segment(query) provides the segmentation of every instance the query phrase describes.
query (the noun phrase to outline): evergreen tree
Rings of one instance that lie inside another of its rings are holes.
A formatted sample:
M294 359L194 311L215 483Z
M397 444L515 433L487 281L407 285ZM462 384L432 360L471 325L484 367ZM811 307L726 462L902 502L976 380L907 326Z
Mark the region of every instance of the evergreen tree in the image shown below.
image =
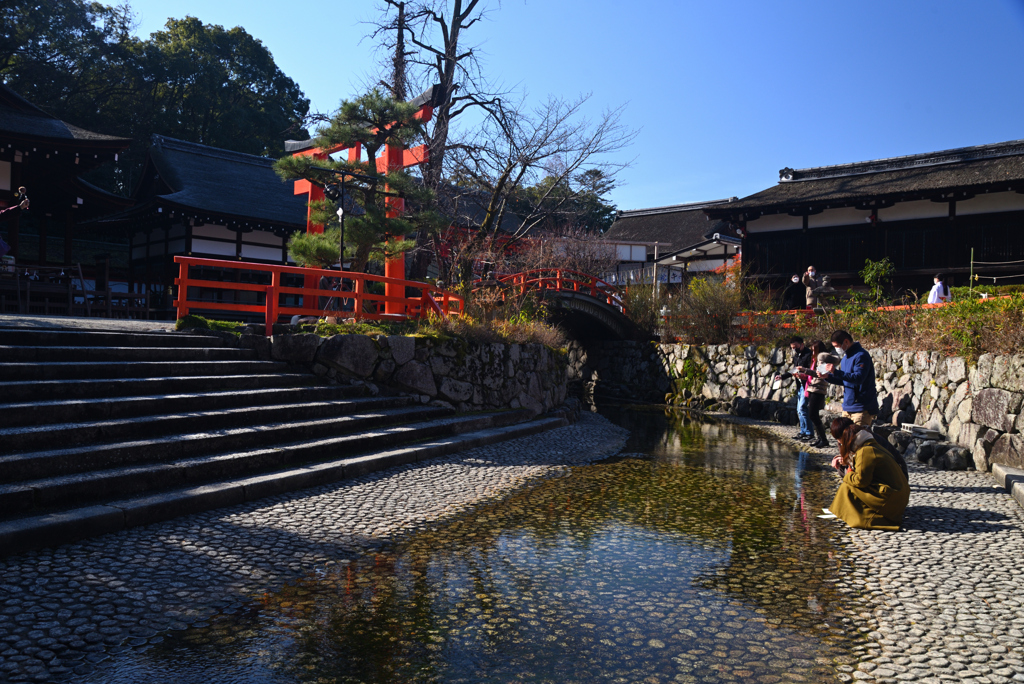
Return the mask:
M405 170L388 173L378 171L377 162L387 144L406 144L422 133L420 123L414 119L419 107L392 98L376 89L360 97L343 103L329 123L318 131L315 143L321 150L340 145L347 147L360 144L364 152L360 160L337 159L317 160L310 157L282 157L275 167L283 179L303 178L321 186L337 184L339 176L331 171L339 171L356 175L346 178L345 219L346 253L352 253L352 270L365 271L371 261L382 262L412 248L414 243L404 237L423 228L434 231L444 224L434 207L433 194ZM330 229L339 225L335 202L328 200L311 203L313 221ZM398 218L386 218L388 195L405 198L405 209Z

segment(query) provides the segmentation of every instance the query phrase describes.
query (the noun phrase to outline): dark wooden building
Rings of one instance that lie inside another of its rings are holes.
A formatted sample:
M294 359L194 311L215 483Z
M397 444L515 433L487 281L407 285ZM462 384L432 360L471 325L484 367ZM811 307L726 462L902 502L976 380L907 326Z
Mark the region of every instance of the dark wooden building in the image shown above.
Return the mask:
M743 261L757 276L777 282L803 272L811 263L841 286L860 284L859 272L867 259L879 260L887 256L897 267L896 285L926 292L936 271L947 274L947 284L966 284L973 250L975 262L1004 262L1024 260L1024 140L833 166L803 169L782 169L778 185L728 204L706 207L709 218L727 222L744 233ZM1024 264L985 264L983 274L1008 276L1024 273ZM1023 282L1021 278L1001 282Z
M151 293L153 307L159 315L172 316L173 283L179 269L173 258L178 255L245 262L289 264L286 242L291 233L305 229L307 209L304 196L295 196L291 182L284 183L273 170L274 159L240 153L155 135L134 197L135 205L128 211L99 221L112 227L120 225L129 235L130 262L129 279L133 291ZM212 270L203 273L202 278L220 280L225 275Z
M82 264L87 278L93 280L96 260L107 258L116 244L109 244L82 226L97 217L125 209L132 201L104 191L82 180L80 175L102 163L116 160L118 153L129 145L129 140L85 130L51 116L4 85L0 85L0 207L13 206L18 186L27 187L31 208L0 223L0 234L11 247L0 283L3 312L25 312L28 305L21 280L27 279L25 272L29 270L38 296L47 296L49 285L61 291L59 299L66 299L67 281L55 282L57 273L78 263ZM53 267L53 278L47 267Z

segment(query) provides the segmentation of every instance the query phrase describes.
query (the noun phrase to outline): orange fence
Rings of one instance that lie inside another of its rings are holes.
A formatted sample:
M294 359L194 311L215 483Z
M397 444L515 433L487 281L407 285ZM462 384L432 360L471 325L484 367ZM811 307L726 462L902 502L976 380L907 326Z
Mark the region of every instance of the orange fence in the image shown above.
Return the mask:
M179 319L194 310L265 314L267 335L271 334L273 325L282 317L329 315L360 320L403 320L425 318L432 313L441 316L464 313L465 304L462 298L424 283L354 272L176 256L173 260L180 265L180 275L175 280L179 292L174 303ZM190 269L195 267L240 273L259 274L256 278L270 283L208 280L191 276ZM342 286L350 289L335 290L316 287L290 287L282 284L282 275L302 276L304 283L319 282L320 278L341 279ZM371 283L382 283L386 289L386 295L368 292ZM406 296L409 288L419 290L418 296ZM294 304L287 299L300 299ZM259 301L265 294L265 303Z
M592 275L577 271L565 269L537 269L500 277L495 280L503 286L511 286L519 295L529 290L551 290L583 293L624 311L624 306L620 289ZM485 281L476 281L474 290L484 286Z

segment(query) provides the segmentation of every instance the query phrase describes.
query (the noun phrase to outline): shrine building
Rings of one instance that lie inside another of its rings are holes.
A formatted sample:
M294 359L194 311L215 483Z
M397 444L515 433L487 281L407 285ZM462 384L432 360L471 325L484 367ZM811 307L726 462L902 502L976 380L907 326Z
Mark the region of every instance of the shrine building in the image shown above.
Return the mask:
M141 178L133 197L136 205L127 211L98 221L113 230L119 227L128 233L130 256L128 277L132 291L151 292L152 306L157 316L173 316L173 285L179 268L173 259L178 255L224 260L279 264L291 264L286 245L288 236L306 228L306 198L294 194L290 183L283 182L274 171L274 159L226 150L154 134ZM203 269L202 279L220 280L227 276L216 269ZM253 272L255 283L266 275ZM210 295L217 298L225 293L218 290Z
M966 285L974 257L974 272L989 275L982 282L1024 283L1018 275L1024 273L1024 263L1005 263L1024 260L1024 139L1007 142L840 165L801 169L783 168L777 185L736 201L705 207L704 212L714 221L724 221L743 235L743 261L759 279L780 284L814 264L819 273L830 275L837 286L860 285L865 259L880 260L887 256L897 269L894 285L926 293L936 272L945 274L947 285Z
M65 303L69 297L68 275L73 264L81 263L86 278L94 282L97 261L106 261L118 249L117 241L110 243L85 225L92 219L124 209L132 204L130 200L107 192L81 179L82 174L105 162L116 161L118 153L129 146L130 140L89 131L57 119L24 99L7 86L0 84L0 208L15 205L18 187L25 186L31 203L28 211L14 212L13 217L0 221L0 236L11 246L0 270L0 313L23 313L48 299ZM21 281L31 277L35 288L31 296Z

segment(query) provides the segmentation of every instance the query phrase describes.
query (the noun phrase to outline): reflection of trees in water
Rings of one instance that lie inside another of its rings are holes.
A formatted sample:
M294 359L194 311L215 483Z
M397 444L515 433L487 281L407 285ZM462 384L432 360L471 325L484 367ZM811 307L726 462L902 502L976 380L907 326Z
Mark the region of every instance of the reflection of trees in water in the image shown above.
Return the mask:
M330 596L323 593L323 581L308 583L319 595L308 607L307 619L313 620L321 602L331 602L328 620L303 636L303 650L316 653L321 664L316 674L380 681L412 676L428 681L448 666L462 671L475 658L536 643L541 633L558 642L557 623L519 612L528 604L568 622L609 619L597 590L621 591L599 568L583 573L620 534L654 534L655 543L696 557L691 574L681 571L679 578L739 599L766 615L769 624L794 628L815 636L824 616L839 611L838 597L828 581L836 566L831 543L800 510L794 491L781 491L771 500L768 480L747 474L715 475L701 468L684 468L658 461L623 460L579 469L570 477L551 480L480 509L436 531L415 535L384 564L357 563L333 581ZM533 659L529 653L514 656L520 666ZM627 599L620 610L635 610L632 599ZM583 594L571 598L572 587L584 587Z
M534 670L563 682L616 675L636 682L652 672L668 680L686 669L671 658L688 652L693 667L732 670L736 677L779 675L786 648L808 655L821 635L819 625L842 608L831 581L838 562L827 530L803 501L823 498L831 485L818 473L806 474L798 491L792 478L781 480L778 472L724 470L715 454L739 447L752 458L759 444L753 437L718 425L721 436L694 421L661 417L665 436L647 435L665 446L656 459L622 459L575 469L570 476L548 480L478 509L432 531L416 534L392 551L358 559L334 574L304 580L265 597L260 618L245 625L264 633L271 622L272 645L289 681L450 681L509 680ZM754 609L767 624L739 618L740 605ZM665 642L665 651L649 648L651 638ZM702 461L698 452L701 445L713 455ZM794 628L800 637L773 626Z

